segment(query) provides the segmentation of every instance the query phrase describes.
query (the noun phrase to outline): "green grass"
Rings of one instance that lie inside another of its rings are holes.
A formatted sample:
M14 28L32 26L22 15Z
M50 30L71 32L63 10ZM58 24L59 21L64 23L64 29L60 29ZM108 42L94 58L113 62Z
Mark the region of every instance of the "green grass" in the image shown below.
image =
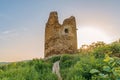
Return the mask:
M53 75L51 68L52 70L52 63L44 61L40 59L36 59L26 62L17 62L11 63L4 65L0 66L0 80L57 80L57 77L54 73Z
M94 48L90 51L92 52L88 52L88 54L83 54L81 52L77 54L72 55L68 54L58 55L59 56L54 56L45 60L41 59L35 59L28 61L19 62L15 62L7 64L4 64L0 65L0 80L57 80L57 75L52 73L52 69L53 63L59 60L60 60L60 72L63 80L120 80L120 60L119 56L120 52L120 43L116 42L102 46ZM85 52L87 53L87 51Z

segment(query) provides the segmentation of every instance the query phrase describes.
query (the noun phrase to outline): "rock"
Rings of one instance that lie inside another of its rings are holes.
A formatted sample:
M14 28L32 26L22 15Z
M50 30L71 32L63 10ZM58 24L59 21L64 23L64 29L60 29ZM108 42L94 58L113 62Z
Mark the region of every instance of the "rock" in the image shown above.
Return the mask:
M72 54L76 52L77 50L77 38L76 27L76 23L75 18L76 17L72 16L71 17L64 20L62 25L61 23L60 25L58 18L57 12L51 12L49 16L48 20L46 24L45 31L45 57L51 56L55 54L61 54L65 53Z
M60 61L56 61L53 65L53 70L52 68L53 73L54 73L58 76L58 80L62 80L62 78L60 72L60 66L59 65Z

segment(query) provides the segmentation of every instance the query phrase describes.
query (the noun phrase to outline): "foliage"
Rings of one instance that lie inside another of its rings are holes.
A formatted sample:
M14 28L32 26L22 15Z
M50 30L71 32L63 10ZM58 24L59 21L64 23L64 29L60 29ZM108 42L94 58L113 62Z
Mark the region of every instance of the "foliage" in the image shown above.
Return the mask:
M94 49L105 46L107 45L105 43L101 41L96 41L98 42L93 42L92 44L88 45L85 44L80 47L79 52L82 53L87 54L93 51L94 51Z
M60 61L60 66L62 69L71 67L72 66L78 61L80 60L80 59L79 55L77 58L77 55L71 55L65 54L61 56Z
M110 51L110 46L109 45L105 45L105 46L98 47L94 49L93 53L96 58L104 58L105 57L105 53L111 52Z
M112 53L120 53L120 43L116 42L112 43L110 46L110 50L111 48Z
M117 58L109 57L108 53L107 55L106 53L104 61L105 65L102 66L101 69L91 69L90 72L92 75L92 79L95 80L119 80L120 78L120 59Z
M51 68L52 67L52 63L49 63L44 61L40 59L33 59L33 60L25 62L10 63L5 65L0 66L0 80L57 80L57 76L56 75L52 73Z
M91 49L93 50L89 50L85 49L88 50L84 53L88 52L90 54L81 54L84 52L80 52L79 55L69 56L71 55L63 55L61 58L61 63L60 61L61 67L61 72L63 80L120 80L120 59L118 57L114 57L114 56L116 53L120 53L119 51L120 47L119 48L119 43L110 43L112 44L101 45L96 47L92 46L93 47L95 47Z
M52 56L52 57L47 59L46 61L48 61L52 63L56 62L56 61L60 60L61 55L60 57L60 55L56 56Z
M116 42L118 41L114 42L110 44L106 44L103 42L92 43L91 45L84 45L81 47L79 52L82 53L86 53L84 54L90 53L94 54L96 58L104 58L105 53L111 52L112 54L109 56L115 56L120 57L120 42ZM84 47L85 47L85 48L84 49Z
M53 56L49 58L44 60L42 59L34 59L29 61L17 62L10 63L8 64L0 65L0 80L57 80L57 75L52 73L52 69L53 63L59 60L60 60L60 72L63 80L120 80L120 58L119 60L120 54L120 42L114 42L110 44L104 44L103 42L99 42L97 43L92 43L92 45L88 46L88 49L83 47L79 53L80 54L69 55L71 54L65 54L57 56Z
M98 68L100 63L101 65L100 60L96 59L93 55L85 55L87 56L83 55L74 55L74 58L73 59L67 58L69 59L65 60L66 58L66 56L63 57L65 57L63 61L61 61L61 66L62 64L61 69L61 73L64 80L87 80L91 79L91 74L89 72L93 67L97 67L98 65ZM66 63L70 65L71 66L66 66L65 67ZM73 62L74 62L74 64L69 64ZM74 59L77 58L79 59Z
M120 57L120 42L115 42L111 44L110 45L110 49L112 53L112 56Z

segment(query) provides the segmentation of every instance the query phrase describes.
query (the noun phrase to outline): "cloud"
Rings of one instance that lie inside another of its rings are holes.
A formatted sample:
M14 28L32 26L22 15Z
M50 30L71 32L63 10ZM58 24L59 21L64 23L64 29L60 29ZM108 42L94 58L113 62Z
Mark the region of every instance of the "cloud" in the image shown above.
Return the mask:
M8 34L13 32L9 30L8 30L4 31L3 30L2 34Z
M9 29L2 31L3 36L4 35L6 35L9 34L7 35L14 34L18 33L18 30L16 29Z
M18 34L16 30L4 30L6 31L2 31L0 35L0 40L10 40L16 37L17 35L18 37Z

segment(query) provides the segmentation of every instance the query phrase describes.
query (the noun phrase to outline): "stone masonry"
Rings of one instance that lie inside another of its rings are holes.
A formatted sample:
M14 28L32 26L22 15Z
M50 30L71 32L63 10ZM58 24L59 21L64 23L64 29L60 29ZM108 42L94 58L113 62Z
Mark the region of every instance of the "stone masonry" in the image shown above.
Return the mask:
M77 50L77 38L76 27L76 23L75 18L76 17L72 16L68 18L63 21L63 24L60 24L58 19L58 15L56 11L52 12L51 12L49 16L48 20L46 24L45 31L45 57L51 56L57 54L55 55L60 54L65 54L63 53L74 54Z

